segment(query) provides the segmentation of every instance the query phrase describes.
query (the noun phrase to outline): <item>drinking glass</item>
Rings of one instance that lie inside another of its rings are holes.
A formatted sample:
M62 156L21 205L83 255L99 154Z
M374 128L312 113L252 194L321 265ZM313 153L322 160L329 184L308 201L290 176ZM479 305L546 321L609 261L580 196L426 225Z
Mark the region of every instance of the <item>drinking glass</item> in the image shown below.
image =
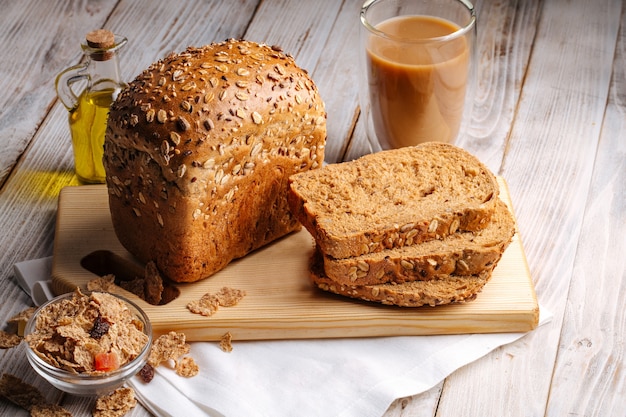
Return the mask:
M476 36L476 15L472 4L465 0L367 0L361 9L361 65L360 102L362 114L365 118L367 135L374 151L416 145L427 141L454 142L458 134L465 111L465 97L472 82Z

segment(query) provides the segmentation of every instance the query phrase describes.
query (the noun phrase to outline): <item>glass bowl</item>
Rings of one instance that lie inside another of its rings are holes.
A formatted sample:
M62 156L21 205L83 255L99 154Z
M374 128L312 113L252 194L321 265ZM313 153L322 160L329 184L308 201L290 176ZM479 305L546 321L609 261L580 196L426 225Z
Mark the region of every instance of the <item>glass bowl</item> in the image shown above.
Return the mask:
M123 385L126 380L135 375L141 370L147 361L152 343L152 327L148 317L142 309L133 302L121 296L114 294L109 294L125 303L135 320L141 323L143 332L147 337L147 341L136 357L113 371L82 372L78 373L59 368L46 361L33 349L28 341L28 336L37 332L36 328L37 318L43 310L50 306L72 298L75 293L68 293L57 297L41 305L33 314L26 326L25 331L27 359L35 371L55 387L65 392L81 396L98 396L106 394ZM90 296L87 292L82 295Z

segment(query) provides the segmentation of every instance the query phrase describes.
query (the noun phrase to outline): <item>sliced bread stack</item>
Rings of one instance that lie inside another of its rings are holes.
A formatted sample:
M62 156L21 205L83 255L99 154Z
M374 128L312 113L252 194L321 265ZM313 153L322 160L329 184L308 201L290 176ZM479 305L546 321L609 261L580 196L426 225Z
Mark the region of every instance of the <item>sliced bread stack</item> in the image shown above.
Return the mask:
M499 188L495 176L476 158L460 148L444 143L430 142L416 146L379 152L349 162L328 165L320 169L296 174L290 177L289 204L293 214L312 235L316 243L316 250L311 263L310 273L313 283L323 290L350 297L387 304L411 307L464 302L474 299L491 277L492 272L515 233L515 222L505 203L499 197Z

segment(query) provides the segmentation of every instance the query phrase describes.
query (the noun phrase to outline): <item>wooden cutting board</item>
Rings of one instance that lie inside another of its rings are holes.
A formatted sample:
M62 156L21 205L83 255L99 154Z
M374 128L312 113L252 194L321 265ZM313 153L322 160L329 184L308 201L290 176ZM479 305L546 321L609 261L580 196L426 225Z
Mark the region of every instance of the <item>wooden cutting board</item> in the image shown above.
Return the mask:
M156 336L172 330L183 331L190 341L218 340L229 331L236 340L329 338L502 332L527 332L538 325L539 308L520 238L516 235L495 270L491 280L475 300L466 304L433 307L405 308L372 304L337 296L318 290L310 283L307 270L315 242L305 228L231 263L228 267L209 278L195 283L174 285L180 290L180 295L166 305L154 306L121 289L120 293L132 299L147 312ZM57 294L71 291L77 286L85 288L88 281L97 276L81 266L81 260L93 253L104 250L122 258L140 272L144 269L119 243L113 230L109 212L107 191L104 184L64 188L60 193L55 236L52 275L53 289ZM210 317L193 314L186 308L187 302L198 299L207 292L216 292L224 286L245 290L247 295L238 305L229 308L223 307ZM510 205L508 190L504 181L500 178L503 199Z

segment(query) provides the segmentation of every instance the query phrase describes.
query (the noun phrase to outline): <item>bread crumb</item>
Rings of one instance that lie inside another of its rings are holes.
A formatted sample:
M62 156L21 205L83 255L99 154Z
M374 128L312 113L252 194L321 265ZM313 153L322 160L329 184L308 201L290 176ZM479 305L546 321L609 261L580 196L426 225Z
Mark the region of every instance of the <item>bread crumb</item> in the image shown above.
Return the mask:
M176 373L181 376L186 377L191 377L196 376L199 372L199 367L193 358L189 356L185 356L178 361L176 367Z
M222 351L227 352L232 352L233 349L232 344L232 335L229 331L221 337L220 342L220 347Z
M93 417L120 417L124 415L129 411L136 406L137 402L134 390L129 387L123 387L117 389L110 394L97 398L93 412Z
M192 313L207 316L212 316L217 311L220 306L225 307L231 307L237 305L238 303L246 294L245 290L240 290L227 287L224 287L216 293L206 293L198 300L194 300L188 303L187 307Z

